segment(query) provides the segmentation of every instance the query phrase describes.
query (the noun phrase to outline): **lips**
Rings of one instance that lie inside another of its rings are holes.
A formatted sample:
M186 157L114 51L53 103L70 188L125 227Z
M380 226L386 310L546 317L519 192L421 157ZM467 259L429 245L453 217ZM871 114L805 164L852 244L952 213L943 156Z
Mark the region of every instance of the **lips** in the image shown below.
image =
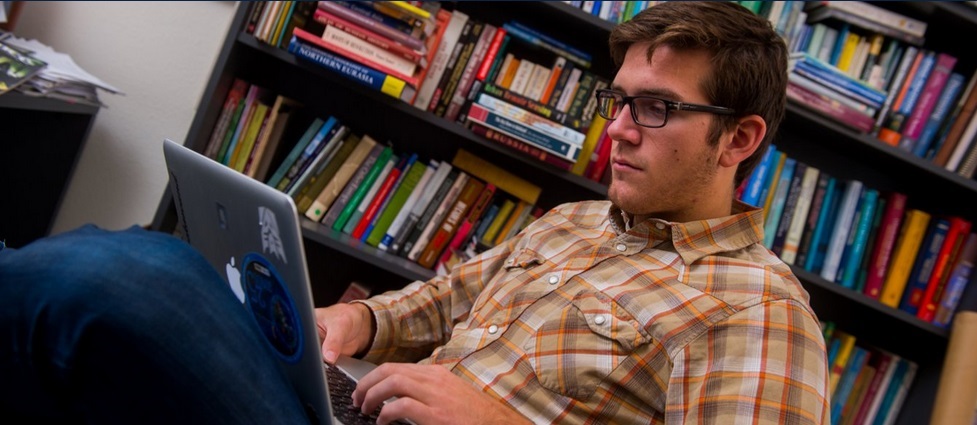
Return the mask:
M616 169L625 169L640 170L640 168L623 158L617 157L612 157L612 166Z

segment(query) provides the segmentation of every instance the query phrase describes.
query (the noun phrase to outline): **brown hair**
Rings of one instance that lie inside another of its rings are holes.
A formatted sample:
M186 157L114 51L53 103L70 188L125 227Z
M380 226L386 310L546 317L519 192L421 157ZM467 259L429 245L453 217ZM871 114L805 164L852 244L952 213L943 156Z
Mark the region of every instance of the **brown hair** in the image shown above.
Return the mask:
M682 50L704 49L712 54L712 72L702 84L702 90L712 104L734 109L739 117L755 114L763 118L767 125L767 132L758 149L749 157L740 163L736 173L734 185L739 185L749 174L762 157L785 115L787 76L787 48L784 41L773 29L768 21L733 2L693 2L677 1L663 3L646 9L627 22L620 24L611 32L609 40L610 52L616 66L620 67L630 46L637 43L651 42L647 54L650 60L656 47L663 45ZM710 132L710 143L717 143L721 132L732 127L737 116L717 116Z

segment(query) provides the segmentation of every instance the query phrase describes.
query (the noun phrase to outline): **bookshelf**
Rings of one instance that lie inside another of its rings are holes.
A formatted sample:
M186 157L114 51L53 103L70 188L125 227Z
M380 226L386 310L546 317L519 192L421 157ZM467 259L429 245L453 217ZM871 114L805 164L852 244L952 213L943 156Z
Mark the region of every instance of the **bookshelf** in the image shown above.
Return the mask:
M546 209L565 202L605 197L606 186L557 169L476 136L466 128L361 85L260 42L244 31L248 15L248 3L242 3L234 18L184 143L199 151L205 147L234 78L239 77L305 103L305 107L323 116L334 115L357 133L367 133L379 141L391 141L399 149L415 152L421 157L449 160L460 147L544 188L538 205ZM977 183L868 136L856 132L797 103L789 102L787 116L774 143L799 161L811 164L834 176L846 179L857 179L880 191L897 190L909 195L910 205L937 214L955 214L977 221L977 205L963 201L977 196ZM857 336L860 343L875 345L917 362L920 368L896 424L928 423L950 332L798 267L793 269L811 295L812 304L820 319L837 323L838 327ZM413 280L431 278L435 273L412 262L388 254L303 217L302 227L317 305L327 305L337 300L349 282L355 280L373 286L374 293L401 286ZM594 55L593 73L612 79L614 70L605 45L613 24L560 2L507 2L504 7L480 2L458 2L452 6L479 20L499 25L514 16L539 30L573 42L575 46ZM956 68L971 74L977 67L977 56L972 56L956 35L977 29L977 10L954 3L880 3L884 7L931 23L925 43L956 54L960 60ZM174 230L176 217L168 191L162 198L153 225L156 230ZM963 304L962 309L973 309L977 306Z

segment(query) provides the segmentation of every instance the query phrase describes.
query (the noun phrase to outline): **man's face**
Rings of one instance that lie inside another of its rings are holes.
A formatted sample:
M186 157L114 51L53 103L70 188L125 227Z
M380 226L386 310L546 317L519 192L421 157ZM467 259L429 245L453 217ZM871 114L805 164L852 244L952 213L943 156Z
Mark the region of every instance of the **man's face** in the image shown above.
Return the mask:
M606 129L613 142L611 161L612 181L608 191L609 199L625 211L637 216L639 220L649 216L679 222L715 217L716 208L723 201L728 215L730 202L719 179L718 149L708 143L707 136L714 116L708 113L681 111L669 111L666 126L659 128L639 127L633 120L629 105ZM708 53L697 51L677 51L667 46L660 46L656 50L650 63L647 59L647 43L631 45L611 87L629 96L650 95L674 101L709 104L699 85L711 69Z

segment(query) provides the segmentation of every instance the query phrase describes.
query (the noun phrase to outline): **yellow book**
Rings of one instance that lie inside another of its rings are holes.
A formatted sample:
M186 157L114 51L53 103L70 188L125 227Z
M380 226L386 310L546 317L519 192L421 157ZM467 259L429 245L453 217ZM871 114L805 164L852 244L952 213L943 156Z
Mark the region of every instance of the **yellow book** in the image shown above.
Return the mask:
M541 192L541 188L490 163L460 148L452 161L452 165L486 182L494 184L497 188L510 194L527 203L535 205Z
M903 224L900 229L898 238L893 248L892 256L879 299L882 303L894 308L898 308L919 248L925 235L926 230L931 217L928 213L915 209L910 209L906 212Z
M267 114L269 106L259 101L256 105L254 112L251 116L245 132L241 135L241 140L236 147L231 162L232 168L239 172L243 172L254 146L255 141Z
M494 241L516 205L512 200L506 199L499 211L483 235L481 240L484 245L494 246Z
M283 31L290 16L290 12L292 9L294 1L285 1L282 5L278 16L273 28L268 37L267 42L274 45L279 34Z
M847 72L852 65L852 60L854 57L861 38L859 35L853 33L849 33L846 39L842 51L839 56L837 68L845 72Z
M603 134L607 120L595 113L585 138L577 161L571 169L571 173L578 175L582 175L590 162L597 158L592 158L595 148L600 139Z
M522 201L519 201L512 211L502 227L494 239L494 245L498 245L506 240L512 230L517 224L525 215L523 212L532 207Z
M390 1L389 3L402 9L422 19L430 19L432 15L428 11L421 8L415 6L405 1Z
M767 214L770 209L779 178L787 157L786 153L782 152L777 152L778 156L775 167L767 185L766 191L766 198L762 200L763 208L764 222L767 222Z
M852 335L835 329L834 333L836 338L840 340L841 344L833 361L830 366L829 384L830 394L834 394L839 381L845 372L848 360L854 348L856 338Z
M505 89L509 89L515 76L517 70L521 61L520 59L513 58L510 63L507 69L504 70L505 72L502 80L500 85Z

